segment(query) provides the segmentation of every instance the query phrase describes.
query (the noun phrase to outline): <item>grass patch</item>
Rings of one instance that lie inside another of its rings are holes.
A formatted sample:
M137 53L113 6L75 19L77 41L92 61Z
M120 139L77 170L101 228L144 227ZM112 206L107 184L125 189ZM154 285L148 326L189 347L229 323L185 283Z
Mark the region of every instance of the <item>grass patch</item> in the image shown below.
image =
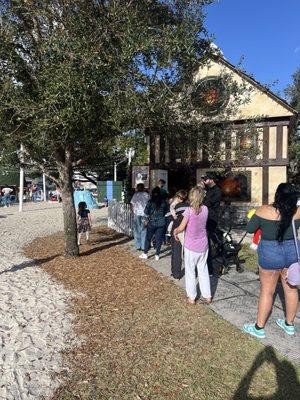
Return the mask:
M245 260L245 262L243 265L245 268L253 272L256 272L258 268L258 261L257 252L253 250L249 247L249 244L242 244L242 248L239 254L240 258Z
M76 315L75 328L78 335L84 338L84 345L65 355L65 360L71 368L64 378L64 383L54 398L61 400L160 400L164 399L179 400L243 400L300 399L299 369L278 355L269 347L265 348L257 340L245 335L204 306L187 306L183 291L166 278L162 276L128 253L122 243L126 241L122 236L106 228L98 228L93 233L91 246L81 246L81 258L69 260L62 258L63 240L62 234L36 240L26 250L27 256L39 260L39 265L67 288L86 295L73 300L73 311Z

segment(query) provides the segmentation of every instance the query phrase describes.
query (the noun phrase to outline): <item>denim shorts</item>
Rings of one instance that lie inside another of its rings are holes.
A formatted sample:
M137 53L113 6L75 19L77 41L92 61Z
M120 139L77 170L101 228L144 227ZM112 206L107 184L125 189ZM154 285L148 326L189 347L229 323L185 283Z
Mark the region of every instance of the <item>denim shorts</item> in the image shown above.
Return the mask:
M297 262L297 255L296 250L295 243L293 239L289 240L286 240L280 243L276 240L261 240L258 246L258 258L259 266L264 269L273 270L278 270L284 268L288 268L292 264ZM298 245L299 247L299 240Z

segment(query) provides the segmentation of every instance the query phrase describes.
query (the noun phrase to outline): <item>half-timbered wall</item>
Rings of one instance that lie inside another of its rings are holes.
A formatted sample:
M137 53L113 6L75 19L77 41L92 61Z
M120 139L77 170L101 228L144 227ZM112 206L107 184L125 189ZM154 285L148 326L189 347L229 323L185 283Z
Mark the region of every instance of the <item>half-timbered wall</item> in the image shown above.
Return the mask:
M249 160L245 163L239 164L232 149L238 144L239 136L243 130L242 125L236 127L227 137L227 141L219 143L223 147L222 155L222 160L225 164L233 162L236 170L241 169L251 172L252 177L251 202L257 204L265 204L273 201L275 191L278 183L286 181L288 160L288 121L282 122L268 122L264 124L257 124L257 138L258 153L255 159ZM162 135L153 135L149 142L151 168L166 168L179 166L186 164L193 166L198 170L198 174L209 167L209 154L206 154L203 143L176 137L167 138Z

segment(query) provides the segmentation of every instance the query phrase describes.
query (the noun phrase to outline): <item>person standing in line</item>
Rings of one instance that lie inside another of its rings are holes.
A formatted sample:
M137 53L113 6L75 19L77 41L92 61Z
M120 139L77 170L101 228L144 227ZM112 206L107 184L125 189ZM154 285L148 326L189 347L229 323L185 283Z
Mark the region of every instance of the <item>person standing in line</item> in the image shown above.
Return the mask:
M184 238L184 232L178 235L179 240L175 240L173 233L171 237L171 275L175 279L181 279L183 275L182 274L182 261ZM178 199L178 203L174 206L174 210L172 214L173 218L171 224L172 224L171 233L178 227L179 227L181 223L183 218L183 214L188 207L187 198L187 192L184 190L179 190L174 197ZM172 203L170 207L171 210Z
M166 184L166 181L164 179L160 179L158 182L157 186L159 189L161 193L162 198L165 200L168 198L168 192L165 188Z
M189 206L183 214L183 218L179 227L174 230L174 236L177 241L178 239L178 234L185 231L184 248L184 258L185 272L186 290L188 298L188 302L191 304L195 304L197 295L196 276L195 272L197 268L199 284L201 293L201 299L208 304L212 301L210 282L207 263L208 249L208 241L206 229L206 225L208 217L208 208L203 204L204 194L204 190L197 186L190 190L189 195Z
M13 191L13 189L12 189L6 185L5 185L3 189L2 190L3 196L2 200L4 204L4 207L9 207L10 205L10 198L11 194Z
M145 241L147 229L144 223L145 215L144 211L147 204L150 198L149 194L145 190L143 182L137 185L137 191L133 196L130 203L131 210L133 214L133 229L135 246L136 250L140 250L144 251L145 245Z
M79 202L78 207L77 225L78 229L78 246L80 246L81 242L81 237L84 232L86 235L86 240L88 244L89 242L89 235L91 230L91 226L92 224L90 211L91 210L87 209L87 205L86 202Z
M36 185L34 183L31 188L32 190L32 201L35 202L37 201L37 191L38 189Z
M297 262L297 256L296 245L293 230L293 222L297 231L300 226L300 209L297 205L298 198L298 194L293 186L288 183L281 183L276 190L274 202L272 205L266 205L259 207L248 223L246 232L253 233L261 228L262 234L258 247L258 257L260 284L260 291L256 323L252 324L244 324L243 331L259 338L265 338L265 324L271 312L273 304L273 298L278 281L280 277L284 292L286 311L285 319L277 319L276 323L287 335L295 335L295 330L294 321L297 312L299 300L298 289L287 282L288 267ZM299 248L299 241L297 240Z
M159 188L162 198L166 201L167 201L169 194L167 190L166 189L166 181L163 179L159 179L158 181L157 188ZM167 232L167 228L168 222L166 219L165 229L163 235L163 244L165 245L169 242L169 238L166 236Z
M151 240L154 235L155 237L155 244L156 252L155 259L158 260L160 259L160 252L162 243L164 238L166 226L166 215L168 211L168 206L164 198L162 197L160 189L157 187L152 190L151 197L147 204L145 208L145 213L146 217L145 220L147 227L147 231L146 235L144 253L140 255L140 259L147 259L149 250L151 245Z
M212 172L207 172L202 178L203 182L205 186L205 197L203 203L208 209L207 230L209 245L208 259L207 260L208 265L209 275L213 275L214 272L213 267L213 263L211 247L211 240L213 240L215 232L218 226L219 218L220 203L222 196L221 190L216 183L216 174Z

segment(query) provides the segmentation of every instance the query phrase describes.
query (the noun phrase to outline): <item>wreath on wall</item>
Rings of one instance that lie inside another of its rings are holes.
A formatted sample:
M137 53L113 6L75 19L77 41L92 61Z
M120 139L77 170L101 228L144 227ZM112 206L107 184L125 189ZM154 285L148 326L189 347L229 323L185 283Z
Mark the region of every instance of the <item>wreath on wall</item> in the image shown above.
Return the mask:
M195 108L200 109L203 115L208 116L216 115L220 113L228 104L229 100L229 93L227 88L222 78L218 76L210 76L212 77L207 77L199 81L196 88L192 94L192 102Z

